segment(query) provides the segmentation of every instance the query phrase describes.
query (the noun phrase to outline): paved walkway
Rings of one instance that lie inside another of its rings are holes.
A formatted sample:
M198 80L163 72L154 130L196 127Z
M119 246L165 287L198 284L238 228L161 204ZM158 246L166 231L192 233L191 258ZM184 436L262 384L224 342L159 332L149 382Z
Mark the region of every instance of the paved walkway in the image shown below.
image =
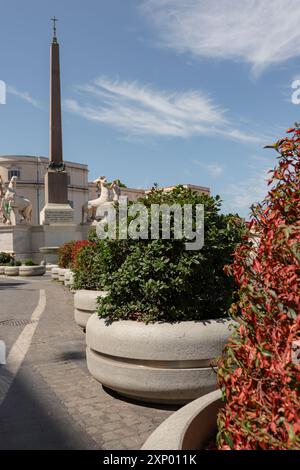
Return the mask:
M73 296L65 287L51 281L49 277L25 279L16 278L12 279L0 275L0 339L6 342L8 360L6 366L0 364L0 449L139 449L152 431L173 412L173 409L163 408L130 402L103 389L101 385L91 377L86 367L85 354L85 336L73 321Z

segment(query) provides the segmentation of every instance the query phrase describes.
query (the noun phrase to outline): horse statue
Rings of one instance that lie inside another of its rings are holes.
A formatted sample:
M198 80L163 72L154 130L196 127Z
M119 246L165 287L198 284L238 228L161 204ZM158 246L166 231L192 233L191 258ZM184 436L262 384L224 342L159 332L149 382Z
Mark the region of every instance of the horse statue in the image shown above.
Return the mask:
M6 223L12 225L16 225L22 223L27 224L31 224L32 220L32 206L31 202L27 199L21 196L17 196L16 190L17 176L13 176L11 179L7 189L1 203L1 207Z
M82 223L88 222L92 222L93 225L95 225L103 218L100 212L103 213L103 209L109 209L112 205L118 201L121 193L120 187L118 185L115 180L111 185L108 184L105 176L101 176L92 182L96 184L100 191L100 194L98 198L89 201L83 205L82 212Z

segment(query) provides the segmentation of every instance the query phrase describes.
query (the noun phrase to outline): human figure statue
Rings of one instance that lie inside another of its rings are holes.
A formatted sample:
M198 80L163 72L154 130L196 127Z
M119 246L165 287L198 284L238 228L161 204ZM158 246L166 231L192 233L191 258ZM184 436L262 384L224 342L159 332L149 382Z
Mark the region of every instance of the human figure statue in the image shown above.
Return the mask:
M7 224L11 225L15 225L23 223L26 224L31 224L32 218L32 205L30 201L22 196L18 196L16 192L17 176L13 176L3 197L1 207Z
M0 223L2 223L2 224L6 222L6 219L3 210L2 206L3 202L4 194L4 185L3 180L1 174L0 177Z

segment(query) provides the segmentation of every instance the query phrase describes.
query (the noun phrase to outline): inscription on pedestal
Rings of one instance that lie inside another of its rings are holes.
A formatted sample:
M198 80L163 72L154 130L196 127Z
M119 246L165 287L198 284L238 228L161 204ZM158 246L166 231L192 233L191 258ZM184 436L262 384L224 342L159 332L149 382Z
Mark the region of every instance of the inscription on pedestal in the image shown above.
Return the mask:
M49 210L45 209L44 216L45 216L44 223L45 224L62 224L69 223L67 224L73 223L73 211L71 210Z

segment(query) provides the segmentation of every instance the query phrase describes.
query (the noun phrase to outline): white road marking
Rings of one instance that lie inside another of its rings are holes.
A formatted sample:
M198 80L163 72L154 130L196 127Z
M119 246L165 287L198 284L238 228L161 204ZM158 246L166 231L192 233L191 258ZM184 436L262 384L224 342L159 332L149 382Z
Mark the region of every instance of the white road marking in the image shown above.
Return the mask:
M46 293L44 289L41 288L38 303L30 319L33 323L26 325L13 345L7 358L7 365L0 369L1 373L0 382L0 405L1 405L7 394L11 385L13 382L23 362L31 344L33 336L38 325L39 320L46 307Z

